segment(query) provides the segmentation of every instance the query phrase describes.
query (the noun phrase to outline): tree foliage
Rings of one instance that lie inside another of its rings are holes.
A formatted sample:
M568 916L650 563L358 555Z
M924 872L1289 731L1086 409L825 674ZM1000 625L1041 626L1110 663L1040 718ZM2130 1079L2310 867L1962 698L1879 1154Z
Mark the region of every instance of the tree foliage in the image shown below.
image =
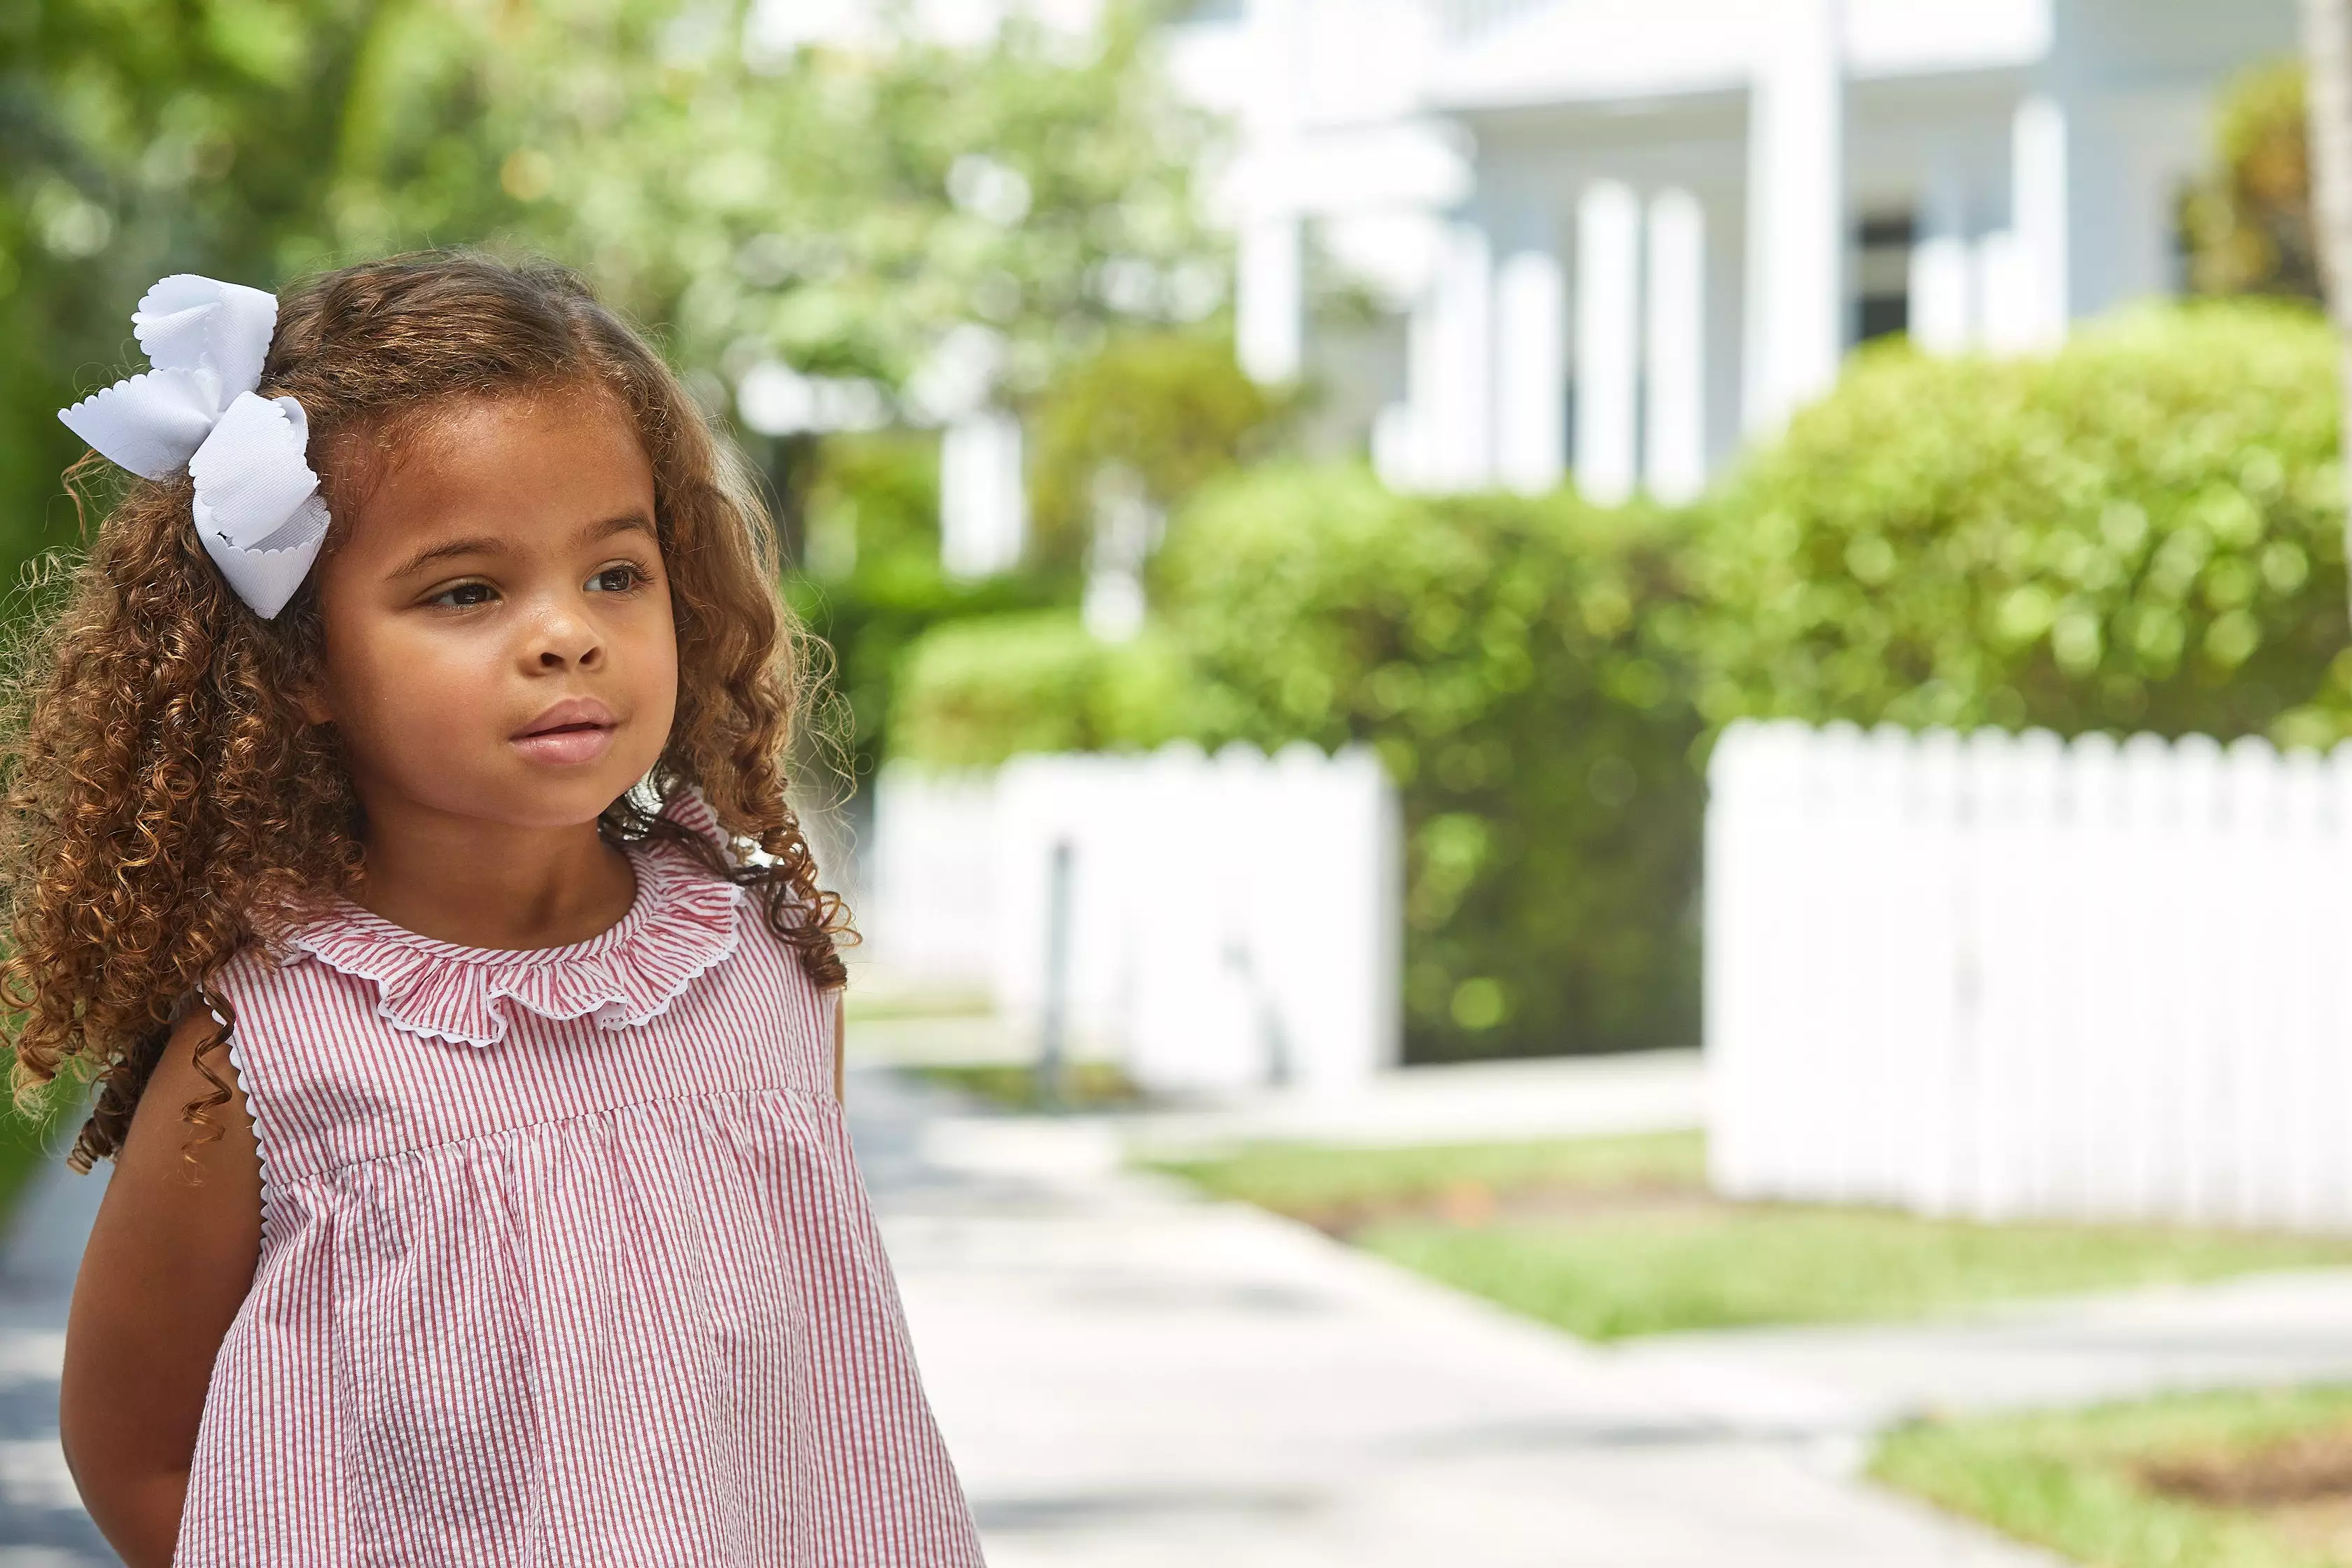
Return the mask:
M949 395L1025 399L1098 349L1118 324L1192 320L1222 307L1222 257L1194 219L1192 168L1211 128L1179 106L1156 70L1146 8L1113 4L1099 33L1080 38L1018 19L977 44L886 32L837 46L764 44L749 0L35 0L0 11L0 553L19 558L70 533L72 513L55 478L74 451L53 410L115 373L126 356L128 308L157 275L189 269L267 286L320 265L423 244L483 243L550 254L583 268L612 300L656 328L714 408L750 366L771 359L805 372L871 379L891 412L924 415ZM963 345L959 388L935 386L950 339Z
M2215 121L2212 170L2189 191L2181 212L2192 286L2199 293L2220 296L2263 294L2315 301L2321 298L2321 275L2315 234L2305 67L2291 59L2247 70L2231 81L2222 94Z
M1097 484L1105 471L1117 470L1131 479L1143 500L1163 515L1174 511L1213 478L1276 449L1286 431L1293 399L1250 379L1236 361L1230 331L1155 331L1124 333L1060 376L1032 409L1030 480L1034 559L1065 568L1080 563L1087 543Z

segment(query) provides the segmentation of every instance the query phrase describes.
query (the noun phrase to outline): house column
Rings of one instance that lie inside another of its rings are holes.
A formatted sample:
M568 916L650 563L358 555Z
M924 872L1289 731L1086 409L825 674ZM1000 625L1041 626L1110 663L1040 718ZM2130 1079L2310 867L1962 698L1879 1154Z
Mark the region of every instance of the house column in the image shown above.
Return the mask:
M1643 476L1647 489L1660 500L1677 504L1696 497L1706 483L1706 285L1705 215L1697 199L1685 190L1667 190L1652 200L1648 221L1643 447Z
M1304 300L1302 225L1297 216L1276 213L1246 221L1238 237L1236 261L1236 353L1242 367L1253 379L1266 384L1297 380L1303 363Z
M1300 0L1251 0L1249 18L1255 74L1241 118L1247 142L1241 184L1244 210L1237 244L1235 287L1235 351L1244 371L1261 384L1296 381L1303 366L1305 316L1302 216L1297 210L1298 84L1307 46L1306 17Z
M1972 301L1975 291L1968 224L1967 190L1957 170L1941 170L1926 189L1917 216L1918 230L1910 262L1910 337L1919 347L1934 354L1958 354L1975 345L1977 335Z
M1372 433L1373 456L1377 470L1385 483L1402 489L1425 490L1436 488L1436 423L1433 411L1439 396L1438 312L1433 281L1412 304L1405 321L1405 395L1401 403L1390 405L1376 419Z
M1550 245L1538 245L1512 250L1497 269L1496 293L1496 479L1521 493L1539 494L1559 487L1566 468L1566 286L1561 258Z
M967 580L1011 570L1019 563L1025 543L1027 518L1022 426L1016 416L1002 409L983 408L956 418L944 431L940 454L941 563L948 575Z
M2021 274L2018 323L2021 347L2038 349L2054 346L2063 340L2071 312L2069 233L2069 178L2070 129L2065 107L2054 97L2035 94L2019 104L2012 128L2012 213Z
M1976 274L1979 341L1990 351L2009 353L2040 352L2063 341L2073 301L2069 286L2068 126L2064 108L2053 98L2036 95L2021 101L2012 119L2008 226L1986 235L1978 242Z
M1603 505L1620 503L1633 493L1638 479L1641 210L1632 188L1614 181L1594 184L1581 196L1577 213L1575 481L1585 498Z
M1769 435L1798 408L1833 386L1847 339L1847 228L1841 0L1774 0L1751 92L1749 128L1749 263L1745 423L1750 434Z
M1425 374L1417 378L1414 417L1423 433L1423 481L1440 490L1471 489L1491 483L1494 478L1494 279L1489 243L1483 229L1467 221L1449 225L1428 306L1425 330L1414 331L1411 344L1417 356L1427 360Z

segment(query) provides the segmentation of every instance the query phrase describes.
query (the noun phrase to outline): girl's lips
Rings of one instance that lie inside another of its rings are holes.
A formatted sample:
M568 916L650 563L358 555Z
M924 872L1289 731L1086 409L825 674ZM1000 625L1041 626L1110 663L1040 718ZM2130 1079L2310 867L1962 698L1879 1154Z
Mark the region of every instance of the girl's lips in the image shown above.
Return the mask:
M528 760L550 765L572 766L596 762L609 750L618 720L610 708L593 698L573 697L560 700L542 711L524 731L511 737L511 742Z
M602 758L612 745L614 731L612 725L583 724L562 726L513 737L511 743L530 761L552 765L571 766L592 763Z

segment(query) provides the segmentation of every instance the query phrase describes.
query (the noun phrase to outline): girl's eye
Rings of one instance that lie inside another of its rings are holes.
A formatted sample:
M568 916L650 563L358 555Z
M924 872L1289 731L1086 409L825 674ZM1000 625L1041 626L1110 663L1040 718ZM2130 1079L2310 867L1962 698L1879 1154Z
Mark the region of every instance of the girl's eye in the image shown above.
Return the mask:
M585 588L590 592L625 593L640 585L645 576L635 565L624 563L604 567L589 579Z
M433 596L427 603L455 608L474 607L492 602L496 593L488 584L466 583L455 585Z

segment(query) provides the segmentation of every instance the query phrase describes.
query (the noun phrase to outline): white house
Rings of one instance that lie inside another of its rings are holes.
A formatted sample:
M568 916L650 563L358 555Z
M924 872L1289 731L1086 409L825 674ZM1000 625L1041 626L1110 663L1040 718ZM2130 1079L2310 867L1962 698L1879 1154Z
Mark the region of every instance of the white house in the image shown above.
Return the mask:
M2073 321L2178 287L2177 203L2182 184L2208 158L2216 90L2235 70L2296 47L2293 0L1211 0L1172 29L1173 59L1196 93L1238 116L1243 140L1231 192L1239 243L1239 351L1262 379L1317 373L1392 482L1423 488L1550 487L1570 473L1595 499L1688 496L1740 444L1826 388L1858 341L1899 330L1935 350L2026 350L2053 342ZM1324 266L1371 286L1374 321L1332 324L1308 307Z

